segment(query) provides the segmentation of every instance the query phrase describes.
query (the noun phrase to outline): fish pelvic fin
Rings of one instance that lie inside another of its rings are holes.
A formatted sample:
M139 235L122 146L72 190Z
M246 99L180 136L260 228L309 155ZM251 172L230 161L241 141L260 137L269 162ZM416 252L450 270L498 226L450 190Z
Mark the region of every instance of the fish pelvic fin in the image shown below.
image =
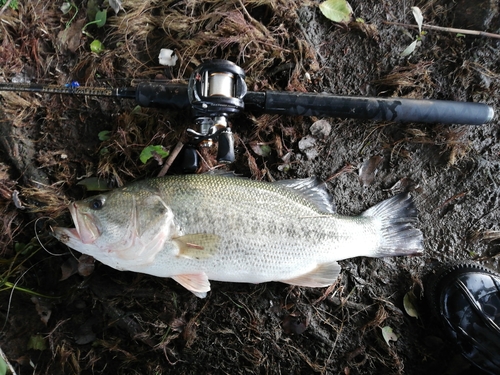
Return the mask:
M210 283L206 274L204 272L197 274L187 274L172 276L174 280L200 298L205 298L209 290L210 292Z
M377 257L411 255L420 255L424 250L422 233L416 226L418 213L410 193L401 193L374 206L363 213L362 216L367 217L372 217L379 220L380 226L380 234L381 238L379 247L375 250L375 254L369 254L373 257Z
M331 262L329 263L321 264L313 270L305 274L295 278L287 280L282 280L281 282L293 285L308 287L325 287L330 285L334 283L337 279L339 275L341 268L337 262Z

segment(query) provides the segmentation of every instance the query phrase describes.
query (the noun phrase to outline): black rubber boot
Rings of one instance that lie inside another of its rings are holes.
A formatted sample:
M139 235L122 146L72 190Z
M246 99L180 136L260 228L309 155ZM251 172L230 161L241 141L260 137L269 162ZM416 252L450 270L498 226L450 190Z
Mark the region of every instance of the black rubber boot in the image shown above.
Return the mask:
M485 372L491 374L500 374L500 274L473 263L448 265L430 279L426 289L431 307L442 322L445 330L450 337L458 346L465 358Z

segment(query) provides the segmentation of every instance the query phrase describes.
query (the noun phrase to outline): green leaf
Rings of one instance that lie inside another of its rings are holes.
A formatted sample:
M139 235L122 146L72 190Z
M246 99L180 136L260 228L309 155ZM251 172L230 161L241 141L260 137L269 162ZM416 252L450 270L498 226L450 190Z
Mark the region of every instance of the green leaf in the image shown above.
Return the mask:
M105 141L110 139L110 135L111 131L107 130L105 130L98 133L98 137L100 141Z
M94 52L98 54L104 51L104 47L102 43L98 40L96 39L90 44L90 48L92 52Z
M151 145L146 147L142 150L142 151L140 155L140 159L143 164L146 164L148 160L156 155L157 155L162 158L167 157L170 153L164 149L163 146L159 145Z
M14 10L18 10L18 1L16 0L12 0L9 5L10 8ZM0 7L3 7L7 2L7 0L0 0Z
M271 147L268 145L263 145L259 148L261 148L261 152L263 157L266 157L270 155L272 151Z
M352 9L349 3L345 0L327 0L319 5L319 7L324 16L333 21L338 23L345 22L349 22L351 18L352 13Z
M44 339L42 335L32 335L29 339L27 347L27 349L31 349L43 351L43 350L47 349L47 347Z
M387 326L386 326L382 328L381 327L383 337L387 344L388 346L390 342L391 341L397 341L398 337L397 336L393 331L391 327Z
M35 248L33 244L32 243L28 243L16 242L14 245L14 249L16 253L18 253L22 255L27 255Z
M96 13L95 19L97 27L99 28L104 26L106 22L107 18L107 10L101 10Z

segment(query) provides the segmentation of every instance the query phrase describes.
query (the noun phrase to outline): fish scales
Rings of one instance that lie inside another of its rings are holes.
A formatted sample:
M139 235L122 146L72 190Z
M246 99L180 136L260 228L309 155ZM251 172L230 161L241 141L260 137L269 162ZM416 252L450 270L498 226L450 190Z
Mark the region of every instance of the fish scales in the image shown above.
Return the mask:
M340 271L337 260L360 256L385 256L419 254L423 249L421 232L415 228L416 210L409 195L400 195L383 202L357 217L341 216L331 212L331 207L321 201L327 197L326 189L314 179L275 183L255 181L244 178L205 174L166 177L135 182L123 188L73 204L70 209L77 228L54 228L54 235L69 246L91 256L114 268L145 273L162 277L171 277L199 296L203 296L210 288L209 280L257 283L271 281L280 281L295 285L312 286L325 286L334 282Z
M262 275L262 280L251 280L256 282L271 281L278 274L292 278L316 267L319 262L340 260L331 249L335 241L348 246L345 258L371 252L368 244L376 245L375 232L369 218L344 218L344 223L340 224L337 216L327 215L296 193L271 184L264 184L241 178L214 178L208 175L201 178L170 178L166 184L159 184L160 194L166 197L165 203L171 207L178 222L181 233L205 233L209 224L210 232L221 236L220 255L227 265L244 268L249 275L254 275L258 270ZM212 280L224 279L229 276L221 271L222 262L215 264L218 259L206 259L202 267ZM363 242L364 247L356 246L356 239L372 236L372 241ZM256 200L248 200L249 191L253 192ZM217 274L211 274L209 269L218 269Z

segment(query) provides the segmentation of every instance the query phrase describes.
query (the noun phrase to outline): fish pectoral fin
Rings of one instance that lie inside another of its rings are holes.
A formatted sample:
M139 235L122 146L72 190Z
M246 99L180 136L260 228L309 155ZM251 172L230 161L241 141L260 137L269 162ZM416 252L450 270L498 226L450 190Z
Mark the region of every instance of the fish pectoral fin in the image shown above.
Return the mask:
M193 293L200 298L205 298L208 291L210 291L210 283L206 274L204 272L197 274L187 274L172 276L172 278L181 285Z
M330 285L334 283L337 279L339 275L341 268L337 262L332 262L319 265L319 266L310 272L295 278L287 280L280 280L283 282L288 284L293 285L308 287L325 287Z
M188 234L186 235L174 238L173 241L179 246L179 252L178 256L194 259L204 259L213 256L219 248L220 242L220 237L213 234Z

